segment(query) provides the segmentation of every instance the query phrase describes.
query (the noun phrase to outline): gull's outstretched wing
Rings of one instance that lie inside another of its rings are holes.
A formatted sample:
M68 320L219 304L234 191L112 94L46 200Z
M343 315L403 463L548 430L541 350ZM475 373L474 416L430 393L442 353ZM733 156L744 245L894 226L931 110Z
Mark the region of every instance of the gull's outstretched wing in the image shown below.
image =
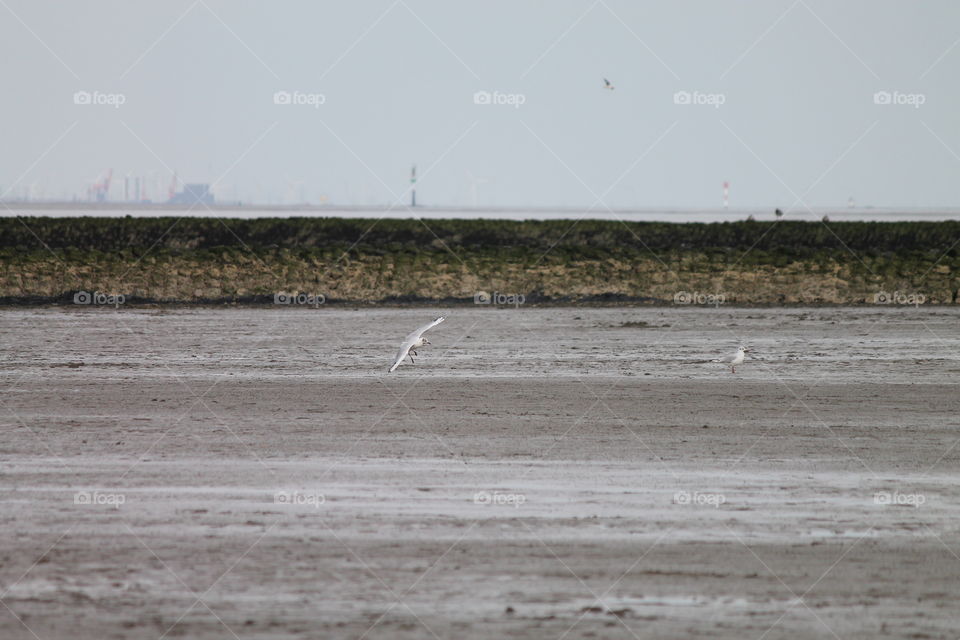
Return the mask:
M397 368L407 355L412 346L419 340L423 333L444 321L446 317L440 316L428 324L424 325L408 335L402 344L398 352L394 363L391 367L388 372L392 372Z
M429 323L419 328L407 336L405 342L409 342L412 343L416 341L428 330L436 326L445 320L445 316L440 316Z
M401 347L397 354L395 361L388 371L390 374L399 366L406 356L409 350L412 343L405 343Z

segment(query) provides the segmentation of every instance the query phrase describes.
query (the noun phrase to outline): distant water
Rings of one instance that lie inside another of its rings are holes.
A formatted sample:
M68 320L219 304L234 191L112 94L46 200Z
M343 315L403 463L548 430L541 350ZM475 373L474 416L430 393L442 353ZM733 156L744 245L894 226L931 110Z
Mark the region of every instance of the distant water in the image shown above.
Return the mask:
M569 208L498 208L396 207L391 209L374 207L300 206L226 206L183 208L159 206L130 207L107 205L55 205L8 203L0 208L0 216L103 217L158 217L162 216L183 217L256 218L281 217L326 217L384 219L399 219L417 217L427 219L480 219L535 220L567 219L618 220L642 222L691 222L702 223L743 221L751 216L758 221L775 220L774 209L636 209L592 210ZM819 221L826 215L833 221L931 221L960 220L960 209L942 208L913 209L853 208L838 209L814 208L812 212L806 209L786 210L783 219L797 221Z

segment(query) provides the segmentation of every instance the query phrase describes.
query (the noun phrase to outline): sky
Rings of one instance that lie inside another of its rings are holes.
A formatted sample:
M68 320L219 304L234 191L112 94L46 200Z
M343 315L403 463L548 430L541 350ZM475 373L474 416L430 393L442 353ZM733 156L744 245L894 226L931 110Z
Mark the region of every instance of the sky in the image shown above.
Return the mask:
M960 207L960 2L790 0L645 2L609 0L496 1L402 0L335 2L176 0L161 3L1 0L0 5L0 71L4 80L0 190L7 197L86 198L87 187L111 167L114 177L111 199L123 198L123 177L142 176L149 198L165 198L175 171L181 182L209 182L219 199L276 204L317 203L376 206L407 202L411 164L418 165L417 203L435 206L629 208L636 207L719 208L727 181L731 207L846 207L851 196L858 207Z

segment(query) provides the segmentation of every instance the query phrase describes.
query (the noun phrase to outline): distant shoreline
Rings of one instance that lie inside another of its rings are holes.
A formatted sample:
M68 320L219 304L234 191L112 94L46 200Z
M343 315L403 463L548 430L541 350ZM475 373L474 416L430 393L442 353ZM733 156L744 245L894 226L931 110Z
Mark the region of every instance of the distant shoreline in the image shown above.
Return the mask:
M131 304L269 305L275 299L304 298L290 306L321 304L425 306L469 303L475 299L490 306L549 305L604 306L681 305L712 307L730 306L891 305L910 306L956 304L960 298L960 222L838 222L811 224L785 220L697 224L597 220L569 221L439 220L316 218L164 218L89 217L0 218L0 305L72 304L75 294L92 306Z
M419 205L413 208L404 205L262 204L231 203L199 204L194 207L162 203L80 202L0 202L0 218L23 215L62 217L159 217L168 216L197 218L224 217L243 219L285 217L305 217L415 219L560 220L579 219L693 223L728 222L742 221L752 217L757 220L775 221L776 205L761 207L708 208L685 207L645 207L619 208L560 206L502 206L463 206ZM820 222L824 216L837 221L939 221L960 220L960 207L865 207L854 208L838 207L784 208L784 221Z

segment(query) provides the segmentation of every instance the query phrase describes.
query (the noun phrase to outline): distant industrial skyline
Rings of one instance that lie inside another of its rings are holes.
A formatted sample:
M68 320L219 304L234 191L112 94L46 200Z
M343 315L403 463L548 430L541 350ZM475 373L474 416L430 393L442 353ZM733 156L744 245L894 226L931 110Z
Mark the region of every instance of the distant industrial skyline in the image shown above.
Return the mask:
M115 176L111 167L78 192L71 193L66 189L48 192L39 182L20 186L7 192L0 202L15 203L96 203L162 205L168 204L189 205L196 199L211 204L257 206L313 206L378 207L414 206L468 208L509 208L515 205L499 205L481 204L478 186L488 181L471 177L466 201L425 203L416 201L415 178L411 177L411 186L406 197L378 202L371 198L364 201L334 201L323 191L313 191L302 182L289 184L285 190L248 191L249 199L242 199L236 186L185 182L174 172L168 182L156 171L143 175ZM713 206L658 205L654 203L639 203L617 208L636 209L672 207L681 208L729 209L730 183L724 180L720 188L720 197ZM849 196L845 202L811 205L820 208L856 208L860 206L883 209L885 205L859 204L854 196ZM566 208L561 204L536 204L527 206L535 208ZM913 205L917 209L951 207L954 205ZM740 206L748 210L763 205Z
M312 191L302 182L290 184L285 191L280 192L267 190L251 196L249 200L240 199L238 190L221 185L215 189L208 183L186 183L174 172L168 182L155 171L143 176L130 173L124 176L115 176L112 168L106 170L84 189L74 194L62 189L57 193L49 193L38 183L23 185L9 192L2 201L9 203L91 203L165 205L191 205L195 199L210 204L265 206L331 206L388 207L405 205L402 198L380 202L336 202L319 190L313 198L308 195ZM409 194L405 202L410 206L473 208L491 208L480 203L478 186L487 180L471 178L467 202L416 203L415 165L411 171ZM721 198L716 206L706 208L729 209L729 181L722 184ZM856 200L851 195L844 204L848 208L856 207ZM563 205L531 205L540 208L559 207ZM644 208L652 206L639 204L627 208ZM504 206L493 205L492 209Z
M947 207L960 205L960 131L959 127L960 5L951 2L817 1L646 3L606 0L474 4L411 0L358 3L233 3L215 0L188 0L155 5L79 1L65 5L11 0L0 6L0 67L11 90L5 103L0 174L1 200L169 200L172 185L207 184L216 201L255 204L378 206L409 203L410 168L417 164L417 204L464 207L721 208L727 182L730 207L845 207L851 198L857 207Z

